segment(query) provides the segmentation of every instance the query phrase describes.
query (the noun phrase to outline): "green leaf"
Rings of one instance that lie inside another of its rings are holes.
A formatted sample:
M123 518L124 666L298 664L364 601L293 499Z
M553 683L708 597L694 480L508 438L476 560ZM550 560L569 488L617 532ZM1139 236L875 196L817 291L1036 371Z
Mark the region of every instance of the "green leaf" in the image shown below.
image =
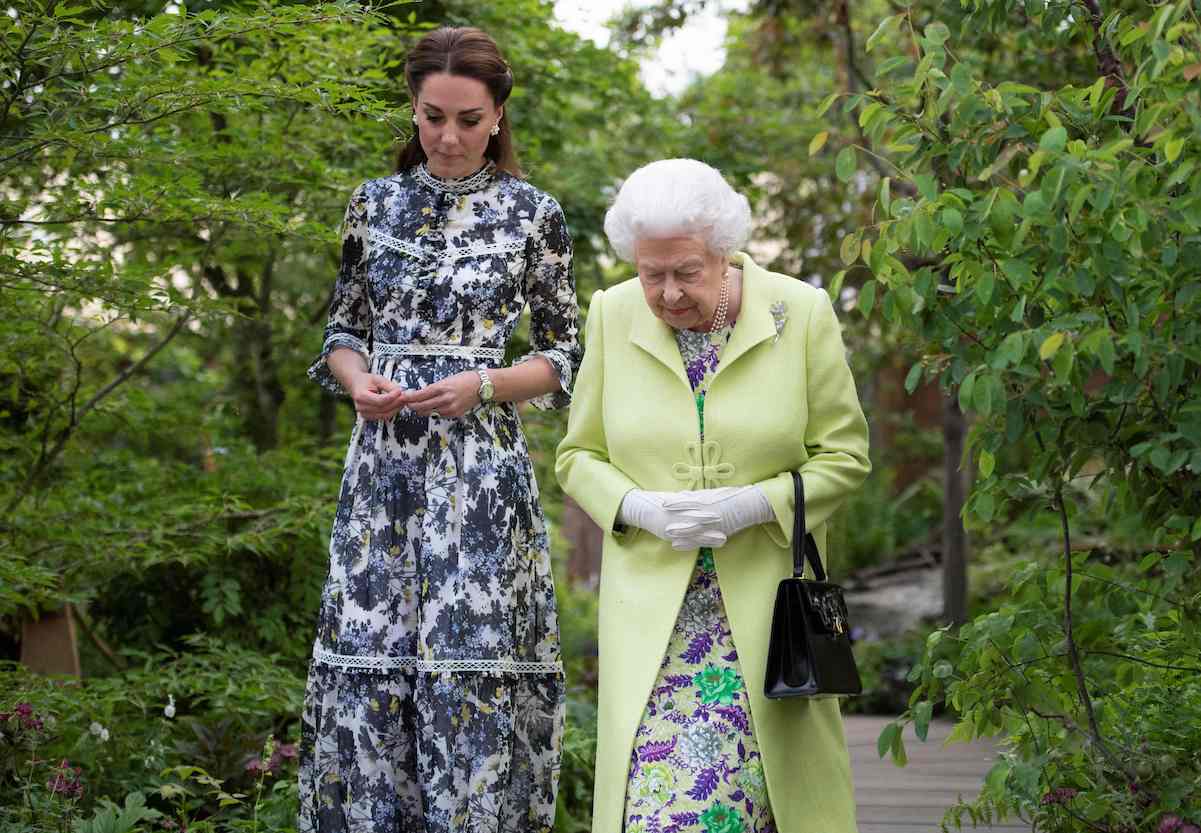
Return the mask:
M897 14L884 19L879 23L877 27L867 40L864 48L866 52L870 52L882 37L886 35L890 28L896 25L905 16L902 14Z
M925 37L933 43L939 45L944 44L950 37L950 29L943 23L939 22L935 22L928 25L924 31Z
M1067 132L1065 128L1059 126L1052 127L1045 131L1040 139L1039 145L1040 149L1051 151L1062 151L1066 145L1067 139Z
M1011 769L1011 764L1007 761L1001 760L994 764L990 769L985 778L985 783L994 795L1002 795Z
M832 301L837 302L841 293L841 289L848 270L843 269L838 271L833 277L830 283L827 287L827 291Z
M903 735L903 731L899 731L893 736L890 750L892 762L899 767L905 767L908 762L907 752L905 748Z
M892 747L895 739L901 732L901 728L896 722L889 722L880 733L877 739L877 749L879 758L883 758L888 754Z
M891 194L890 177L884 177L881 182L879 193L879 200L885 216L889 216L891 204Z
M1119 42L1121 46L1125 47L1130 45L1141 38L1146 34L1146 30L1137 25L1133 25L1120 37Z
M1173 163L1178 158L1184 146L1185 141L1183 137L1178 137L1167 142L1164 147L1166 162Z
M907 374L904 384L904 388L908 394L912 395L920 382L923 372L923 365L921 361L917 361L911 368Z
M980 274L975 286L976 296L982 304L987 305L991 300L995 287L995 278L992 270L986 270Z
M933 703L929 701L922 701L915 706L913 711L914 717L914 728L916 736L922 741L925 742L927 738L929 725L931 721L933 712Z
M943 210L941 217L943 226L953 233L958 235L963 229L963 217L961 212L956 209L948 207Z
M849 181L854 174L856 169L856 158L854 146L848 145L841 150L836 157L835 168L838 179L843 182Z
M1019 365L1025 353L1026 347L1026 336L1024 331L1015 331L1006 336L996 351L998 362L994 365L999 369Z
M995 500L992 494L986 493L978 495L973 505L976 516L985 523L990 523L995 513Z
M977 376L977 372L973 371L966 376L960 384L958 392L958 399L961 410L965 412L972 410L972 399Z
M810 158L817 154L825 144L829 135L828 131L823 130L814 135L809 144L808 150Z
M995 467L995 459L992 453L986 450L981 450L979 457L979 468L981 476L986 479L992 476Z
M1039 355L1042 360L1049 360L1059 351L1067 334L1061 331L1057 331L1048 336L1042 343L1039 348Z
M946 660L939 660L933 667L932 672L934 677L938 679L946 679L952 676L954 669L950 662Z
M856 304L856 308L862 313L865 318L870 316L875 303L876 290L877 282L873 280L865 283L859 292Z
M841 93L831 93L824 99L818 109L816 116L819 118L823 116L834 102L840 97Z

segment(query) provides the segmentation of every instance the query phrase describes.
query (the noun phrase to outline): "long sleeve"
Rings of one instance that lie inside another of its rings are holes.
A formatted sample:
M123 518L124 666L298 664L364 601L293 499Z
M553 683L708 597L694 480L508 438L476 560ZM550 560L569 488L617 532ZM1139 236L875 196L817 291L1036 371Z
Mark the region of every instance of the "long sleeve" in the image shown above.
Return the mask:
M586 348L575 384L567 431L557 450L556 475L562 487L604 531L612 531L625 493L638 485L610 462L605 434L603 406L604 374L604 356L602 314L603 291L597 291L593 297L587 318Z
M309 377L328 390L339 395L348 395L328 366L327 357L335 348L349 348L369 357L368 341L372 326L370 305L367 293L366 258L367 202L364 186L360 186L353 193L348 204L342 229L341 262L330 306L321 355L308 370Z
M571 404L573 379L580 366L582 350L579 341L577 300L572 268L572 242L561 207L553 198L546 196L539 206L534 221L534 232L529 242L528 265L525 275L525 293L531 310L530 329L531 352L517 359L517 364L541 355L549 361L559 377L560 389L532 399L530 403L541 409L563 408Z
M824 523L871 471L868 453L868 430L847 360L839 323L828 296L821 291L811 311L806 333L808 423L804 441L809 458L799 469L804 484L806 523L811 530ZM790 471L759 483L769 498L777 522L769 528L775 538L791 543L795 497Z

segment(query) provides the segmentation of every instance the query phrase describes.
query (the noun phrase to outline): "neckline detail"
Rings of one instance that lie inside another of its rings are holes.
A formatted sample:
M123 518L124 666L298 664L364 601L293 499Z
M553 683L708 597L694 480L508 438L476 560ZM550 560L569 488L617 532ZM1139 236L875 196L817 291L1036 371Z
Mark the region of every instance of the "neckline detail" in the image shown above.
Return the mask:
M424 185L432 190L454 194L468 194L480 191L490 185L493 179L496 168L495 163L489 160L475 173L459 178L441 178L429 171L427 163L422 162L413 169L417 180Z

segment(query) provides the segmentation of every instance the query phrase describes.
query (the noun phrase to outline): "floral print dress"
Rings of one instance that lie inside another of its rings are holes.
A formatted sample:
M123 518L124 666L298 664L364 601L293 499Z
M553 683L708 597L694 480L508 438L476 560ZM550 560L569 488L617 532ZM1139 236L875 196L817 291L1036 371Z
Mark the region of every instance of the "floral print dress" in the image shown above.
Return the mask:
M302 720L299 830L326 833L531 833L552 830L565 700L548 539L532 466L514 403L487 403L459 418L421 417L405 408L389 421L357 421L350 440L329 550L329 572L323 594ZM571 245L561 209L554 199L489 164L471 177L442 181L423 167L360 185L351 198L343 230L342 262L333 293L323 352L309 375L331 391L343 393L325 361L332 349L347 347L368 357L371 370L413 390L459 372L498 365L527 302L531 310L530 340L534 353L555 368L562 389L533 401L539 407L565 407L580 358Z
M635 739L626 795L624 833L776 833L760 753L754 734L747 692L725 611L711 549L700 549L698 560ZM696 400L700 435L704 436L704 404L706 392L718 367L719 347L728 342L733 325L716 334L677 331L677 340Z

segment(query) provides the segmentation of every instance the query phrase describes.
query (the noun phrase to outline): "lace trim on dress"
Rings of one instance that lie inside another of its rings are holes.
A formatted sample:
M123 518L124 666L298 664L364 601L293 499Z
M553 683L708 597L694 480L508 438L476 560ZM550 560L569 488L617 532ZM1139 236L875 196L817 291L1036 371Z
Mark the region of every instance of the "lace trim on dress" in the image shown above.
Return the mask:
M421 248L413 243L407 242L374 228L370 228L367 233L368 239L372 242L380 244L417 259L422 259L425 255Z
M343 655L330 652L319 645L314 645L313 661L329 666L345 669L373 671L414 670L425 673L449 672L453 673L472 672L521 674L562 674L562 662L534 662L498 659L494 660L479 659L457 660L422 660L413 656Z
M449 248L441 252L426 252L417 244L402 240L377 229L369 229L368 238L373 242L420 260L433 255L440 261L451 262L470 257L500 254L510 254L524 251L527 244L524 239L466 247Z
M421 183L435 190L456 194L464 194L471 193L481 190L491 183L495 170L495 164L490 161L478 171L466 177L450 179L445 179L435 176L429 171L426 163L421 163L413 169L415 178Z
M378 342L373 345L372 356L450 356L467 359L486 359L500 362L504 357L504 349L467 345L409 344L399 344Z

